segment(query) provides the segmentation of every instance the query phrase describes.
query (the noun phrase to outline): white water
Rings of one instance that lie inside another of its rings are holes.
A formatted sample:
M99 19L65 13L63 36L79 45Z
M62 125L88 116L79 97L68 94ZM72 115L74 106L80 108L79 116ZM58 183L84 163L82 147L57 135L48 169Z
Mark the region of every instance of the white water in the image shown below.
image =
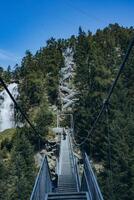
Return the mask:
M4 89L1 93L0 91L0 131L4 131L5 129L12 128L15 126L14 117L14 104L11 99L7 92ZM18 85L16 83L12 83L8 85L8 88L10 92L13 96L16 99L18 95Z
M75 67L76 67L74 62L73 55L73 50L71 48L67 48L63 53L63 54L65 61L65 67L61 68L60 74L61 74L59 90L60 94L59 97L60 95L62 106L62 110L66 110L66 111L70 109L73 105L75 101L75 98L76 92L73 85L72 84L72 80L74 75Z

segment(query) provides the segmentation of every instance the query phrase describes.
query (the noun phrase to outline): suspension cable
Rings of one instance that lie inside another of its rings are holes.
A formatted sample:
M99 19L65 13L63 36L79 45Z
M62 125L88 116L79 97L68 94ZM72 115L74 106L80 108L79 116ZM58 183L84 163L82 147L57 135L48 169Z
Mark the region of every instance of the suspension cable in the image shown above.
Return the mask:
M121 74L128 59L132 49L134 45L134 37L133 37L129 44L129 45L124 58L122 63L119 68L119 70L113 83L108 93L107 97L104 101L101 109L93 124L91 128L88 132L88 134L85 138L81 143L78 143L76 142L74 137L73 136L74 143L75 145L80 146L84 144L88 139L89 141L89 136L92 134L96 127L96 125L98 122L103 113L104 110L107 104L108 104L112 94L119 78Z

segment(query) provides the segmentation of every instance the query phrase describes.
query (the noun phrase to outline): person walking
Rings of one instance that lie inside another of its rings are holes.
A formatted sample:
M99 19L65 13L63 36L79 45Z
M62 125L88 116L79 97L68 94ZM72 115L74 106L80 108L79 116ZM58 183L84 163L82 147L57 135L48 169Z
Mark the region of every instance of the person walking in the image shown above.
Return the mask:
M66 140L66 132L64 127L63 130L63 140Z

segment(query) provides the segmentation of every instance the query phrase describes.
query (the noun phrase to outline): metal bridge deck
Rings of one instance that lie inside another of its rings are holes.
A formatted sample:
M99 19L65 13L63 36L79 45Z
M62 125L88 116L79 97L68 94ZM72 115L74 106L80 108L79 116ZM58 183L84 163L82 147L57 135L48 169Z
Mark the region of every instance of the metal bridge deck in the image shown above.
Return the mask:
M61 139L61 147L60 151L59 168L58 185L58 190L56 191L61 192L75 192L77 191L77 187L75 177L73 173L73 169L72 164L71 155L69 143L69 136L67 135L65 140Z
M61 143L60 156L59 163L60 161L59 166L59 175L72 175L73 171L72 173L72 167L70 157L69 143L68 139L69 141L68 135L67 135L65 140L61 139Z

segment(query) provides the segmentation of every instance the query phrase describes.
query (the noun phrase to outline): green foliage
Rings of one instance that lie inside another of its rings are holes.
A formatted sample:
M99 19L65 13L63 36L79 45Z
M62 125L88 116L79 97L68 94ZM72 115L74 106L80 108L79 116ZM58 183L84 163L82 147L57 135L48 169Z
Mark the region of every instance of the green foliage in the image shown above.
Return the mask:
M8 194L8 198L15 200L16 199L28 199L31 197L30 196L34 182L35 176L35 171L34 154L33 149L23 130L23 129L18 131L16 136L14 140L14 146L11 153L11 163L10 168L9 185L10 183ZM11 191L10 189L11 187Z
M0 76L6 83L10 83L13 77L13 71L12 73L11 68L12 67L8 66L7 70L6 70L1 67L0 68ZM2 85L0 85L0 91L4 90L3 89Z
M6 183L5 178L7 174L7 170L4 164L3 159L1 156L1 153L0 155L0 199L2 200L6 200Z
M13 129L7 129L2 132L1 131L0 138L0 149L3 150L1 149L6 148L9 152L11 150L13 141L13 138L16 132L16 130L12 128Z
M20 83L21 102L25 109L29 109L30 106L39 105L42 97L43 92L47 93L49 100L50 103L55 104L57 103L57 99L59 82L59 71L61 67L62 67L64 62L61 49L59 48L60 44L61 43L54 40L56 39L51 38L51 39L47 41L47 46L41 49L34 56L28 51L26 52L26 56L23 58L22 63L20 69L20 75L22 79L22 83Z
M133 136L134 104L133 102L134 97L133 92L134 85L133 80L134 68L133 70L134 60L133 55L134 49L120 79L110 102L108 117L105 112L97 125L96 129L92 135L83 147L90 153L90 157L99 162L103 163L104 170L99 175L100 184L102 188L105 199L118 200L128 200L133 199L133 192L134 178L133 169L134 171L133 148L134 143ZM78 91L78 100L76 103L74 111L76 137L80 142L82 137L86 137L88 131L94 122L107 95L107 93L118 71L118 67L121 63L131 38L134 33L134 28L125 28L121 27L117 24L113 25L110 25L103 30L97 30L96 35L91 35L91 33L85 33L80 27L74 56L77 67L74 81L76 88Z
M64 62L64 58L63 60L62 52L60 46L60 41L58 42L53 38L51 38L51 39L47 41L47 46L39 51L35 56L39 66L42 72L43 73L46 80L46 82L47 88L46 86L48 96L50 103L55 104L56 104L57 100L58 91L59 83L59 71L62 66L63 68Z

